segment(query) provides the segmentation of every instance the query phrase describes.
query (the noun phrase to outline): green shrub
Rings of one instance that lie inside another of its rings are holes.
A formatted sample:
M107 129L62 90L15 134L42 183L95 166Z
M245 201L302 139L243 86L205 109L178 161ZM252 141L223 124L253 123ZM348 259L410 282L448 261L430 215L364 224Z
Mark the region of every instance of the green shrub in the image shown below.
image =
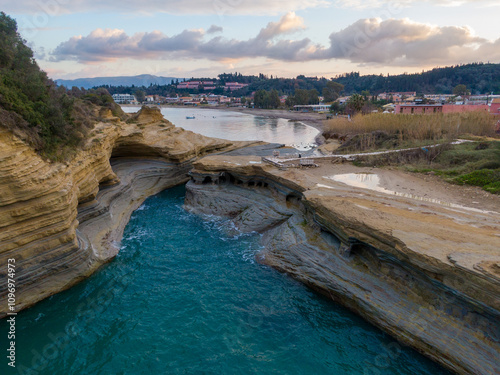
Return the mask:
M500 181L496 181L496 182L491 183L484 186L483 189L491 193L496 194L500 194Z
M115 102L105 89L91 90L81 90L75 87L68 92L64 87L57 87L38 66L33 56L33 52L19 35L16 22L4 13L0 11L0 125L9 129L23 140L30 144L44 156L52 160L62 160L68 158L82 142L95 122L96 118L94 114L93 105L108 107L114 115L123 119L128 117Z
M467 174L454 178L454 181L459 184L466 184L476 186L484 187L488 185L500 182L500 169L495 170L487 169L480 169L482 170L477 170Z

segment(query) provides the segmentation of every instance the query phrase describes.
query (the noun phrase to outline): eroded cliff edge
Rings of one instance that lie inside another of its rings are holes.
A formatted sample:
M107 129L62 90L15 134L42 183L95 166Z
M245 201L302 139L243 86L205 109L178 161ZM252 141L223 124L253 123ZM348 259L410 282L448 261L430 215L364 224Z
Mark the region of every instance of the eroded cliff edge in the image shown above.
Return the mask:
M263 232L262 241L265 247L261 261L285 272L348 307L405 344L409 345L455 372L465 374L495 374L500 367L500 222L497 197L491 196L491 212L391 195L353 187L324 178L322 174L333 167L323 165L315 171L295 169L285 171L261 163L260 158L210 156L196 163L187 187L186 207L196 213L217 215L231 218L239 230Z
M176 127L164 119L159 109L143 108L140 113L123 122L105 110L99 115L103 120L94 127L91 136L71 160L66 163L52 163L44 160L27 145L9 131L0 128L0 264L7 265L7 259L15 259L16 273L16 312L69 287L92 273L100 266L114 257L119 250L123 230L132 212L149 196L172 186L185 182L193 160L210 152L238 147L245 143L232 142L205 137ZM6 314L7 278L6 267L0 271L0 318Z

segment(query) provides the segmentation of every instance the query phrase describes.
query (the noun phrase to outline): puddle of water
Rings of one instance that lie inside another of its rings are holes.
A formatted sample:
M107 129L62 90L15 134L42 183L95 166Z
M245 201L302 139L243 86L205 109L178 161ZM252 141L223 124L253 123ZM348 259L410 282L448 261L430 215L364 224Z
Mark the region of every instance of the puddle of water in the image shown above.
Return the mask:
M481 213L495 213L497 212L483 210L464 206L439 200L434 198L424 197L408 193L403 193L390 190L380 186L380 179L377 174L363 173L350 173L346 174L342 174L330 176L323 176L323 178L343 183L350 186L367 189L383 193L400 197L413 199L426 202L434 203L448 207L461 209ZM331 186L318 184L317 187L333 188Z
M367 189L386 193L391 194L395 192L386 189L380 186L380 179L377 174L361 173L350 173L348 174L344 174L336 175L329 177L323 177L325 178L344 183L348 185Z
M322 188L335 189L334 187L328 185L320 184L316 184L317 189L318 188Z

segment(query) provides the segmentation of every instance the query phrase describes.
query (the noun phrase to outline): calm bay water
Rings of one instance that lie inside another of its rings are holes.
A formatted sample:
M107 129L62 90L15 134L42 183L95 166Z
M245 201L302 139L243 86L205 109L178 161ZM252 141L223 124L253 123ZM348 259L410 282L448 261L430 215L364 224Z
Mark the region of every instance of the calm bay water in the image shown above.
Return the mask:
M300 150L305 150L310 149L319 131L316 129L299 122L291 122L285 119L274 119L230 111L210 109L203 109L190 107L182 108L163 107L161 111L165 118L177 126L203 135L236 141L237 140L259 140L271 143L280 143L291 146L293 145ZM141 107L123 107L124 111L129 113L138 111ZM194 116L194 119L186 119L186 116Z
M7 360L3 354L1 374L41 374L46 375L101 374L397 374L418 374L441 375L447 372L413 351L400 346L392 339L353 314L281 273L255 262L254 257L259 250L259 235L226 236L224 221L204 220L183 210L185 187L177 187L150 198L134 214L125 231L122 248L116 259L88 279L67 291L56 295L19 314L17 318L17 367L15 371L5 366ZM7 322L3 319L0 324L3 340L6 336Z

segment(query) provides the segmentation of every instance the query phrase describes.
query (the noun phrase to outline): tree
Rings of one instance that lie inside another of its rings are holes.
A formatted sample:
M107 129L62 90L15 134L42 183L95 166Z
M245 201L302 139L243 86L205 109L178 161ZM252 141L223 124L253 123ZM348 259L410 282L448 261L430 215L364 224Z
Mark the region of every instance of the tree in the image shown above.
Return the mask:
M274 89L270 91L269 98L269 103L268 103L270 108L277 108L279 107L281 103L279 95L277 90Z
M305 105L309 104L309 94L308 90L300 89L296 89L295 92L294 98L295 100L294 101L296 105Z
M463 84L458 84L460 85L455 86L453 90L453 94L456 96L461 96L463 97L467 95L468 93L467 87Z
M310 89L312 90L308 90L308 103L306 104L318 104L319 102L319 94L317 90L315 89Z
M353 94L349 99L347 102L347 108L350 113L353 114L361 111L365 103L365 100L363 96L358 94Z
M138 102L141 103L145 101L146 97L146 96L145 92L141 90L137 90L134 94Z
M269 95L267 91L263 90L259 90L255 92L254 99L254 106L258 108L268 108L269 104Z
M16 119L12 123L25 134L27 139L38 149L48 153L56 152L61 149L60 144L78 144L81 140L83 133L74 127L73 108L73 99L68 96L65 89L58 88L37 65L32 51L18 33L16 21L4 13L0 12L0 110L2 117Z
M344 90L344 85L341 84L337 82L332 81L328 81L325 88L323 88L322 92L324 99L325 102L332 102L336 100L340 97L340 93Z
M345 109L345 105L341 105L338 101L334 101L330 107L330 112L333 113L344 113Z

